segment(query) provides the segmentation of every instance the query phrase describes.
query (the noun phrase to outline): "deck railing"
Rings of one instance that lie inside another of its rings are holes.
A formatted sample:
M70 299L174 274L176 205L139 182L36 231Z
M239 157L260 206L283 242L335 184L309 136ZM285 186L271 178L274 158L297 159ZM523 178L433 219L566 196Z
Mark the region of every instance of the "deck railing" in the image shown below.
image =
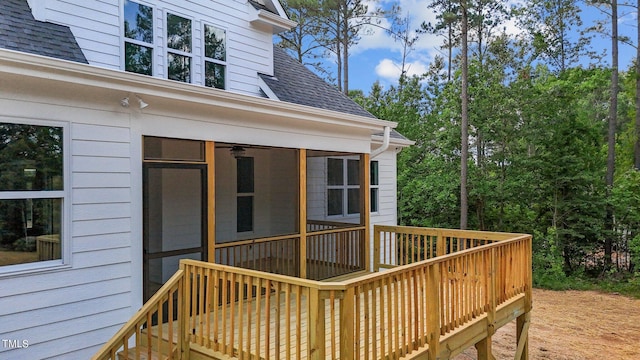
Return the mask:
M181 260L182 311L181 323L172 325L183 337L177 336L174 347L212 358L317 359L396 359L427 354L431 360L442 354L452 355L492 334L495 328L528 312L531 305L531 239L529 235L472 232L375 226L376 239L384 242L376 248L379 267L388 269L341 282L321 282L190 260ZM147 335L140 329L148 315L139 315L129 323L137 330L122 330L97 359L114 358L107 356ZM446 254L434 257L430 249L439 249ZM127 340L131 333L136 340ZM157 344L167 346L158 339Z
M184 300L184 270L180 269L146 302L143 306L92 358L93 360L122 359L152 359L152 354L160 349L164 355L163 359L182 359L185 351L183 336L186 320L189 316L185 313Z
M320 221L311 221L307 224L306 245L306 270L307 278L314 280L322 280L347 274L365 269L365 227L360 225ZM296 277L300 276L300 234L287 235L215 244L215 263L225 265Z

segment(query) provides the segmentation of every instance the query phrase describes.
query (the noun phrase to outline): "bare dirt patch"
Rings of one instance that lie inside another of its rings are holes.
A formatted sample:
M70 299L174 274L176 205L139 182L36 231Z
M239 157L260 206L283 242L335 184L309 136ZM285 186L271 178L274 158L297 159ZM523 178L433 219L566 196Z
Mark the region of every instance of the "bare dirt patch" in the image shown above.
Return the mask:
M590 291L553 291L533 289L533 308L529 333L529 359L569 360L580 359L590 360L611 359L640 359L640 300L614 294L606 294ZM493 352L496 359L513 359L516 350L515 329L515 321L498 330L493 339ZM454 359L461 360L477 359L475 349L469 349Z

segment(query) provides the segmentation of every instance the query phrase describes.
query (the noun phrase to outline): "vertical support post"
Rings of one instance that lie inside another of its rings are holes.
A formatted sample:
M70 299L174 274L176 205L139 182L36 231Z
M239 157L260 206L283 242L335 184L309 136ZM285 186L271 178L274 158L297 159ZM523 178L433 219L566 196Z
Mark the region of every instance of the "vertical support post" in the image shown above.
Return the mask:
M340 358L346 360L354 360L355 344L354 321L359 321L359 319L353 319L354 309L354 304L355 290L353 286L351 286L342 292L344 295L340 302Z
M436 256L441 256L446 255L446 240L444 237L442 230L437 230L436 233L437 238L436 243Z
M516 360L528 360L528 331L530 323L530 311L517 317L516 323L517 349L515 357Z
M206 143L205 153L207 166L207 197L206 201L207 205L207 261L215 264L216 230L215 203L215 143L210 141L206 142Z
M487 337L475 344L478 354L478 360L491 360L495 359L492 353L492 337L495 333L495 321L497 302L496 296L497 290L496 288L497 284L496 279L497 267L496 250L494 246L489 252L489 259L484 260L488 262L488 277L487 286L488 298L487 321Z
M364 252L365 270L370 272L372 268L371 259L370 214L370 154L360 154L360 164L361 168L360 175L360 194L361 198L360 219L360 224L365 227L363 243L364 243Z
M190 351L189 349L190 339L190 335L187 330L189 326L189 309L191 301L190 297L191 283L192 279L189 271L187 271L188 267L181 261L179 267L179 269L183 271L183 277L178 290L178 312L179 310L178 319L178 342L177 347L181 354L180 358L183 359L188 360Z
M316 288L309 288L308 315L308 320L309 328L307 334L308 351L307 358L313 360L326 359L326 349L325 338L326 334L325 327L325 302L321 295L320 291Z
M427 323L427 327L428 359L433 360L440 359L439 352L440 354L440 336L441 332L440 325L440 296L439 292L440 286L440 263L433 263L428 265L427 272L428 281L427 284L427 290L428 292L426 308Z
M307 154L306 149L298 149L299 158L298 161L299 185L298 194L299 202L298 207L299 209L298 220L300 237L299 246L299 278L307 278Z
M515 358L517 360L528 360L528 330L530 323L532 304L532 237L530 236L525 240L525 244L524 248L526 253L523 255L526 260L524 264L523 263L526 288L525 291L525 313L519 316L516 321L517 341L518 346Z
M477 359L480 360L494 360L495 358L492 354L492 338L490 335L474 345L477 351Z
M380 268L381 244L380 234L380 230L378 229L378 225L374 225L374 244L373 265L373 270L374 272L378 272Z

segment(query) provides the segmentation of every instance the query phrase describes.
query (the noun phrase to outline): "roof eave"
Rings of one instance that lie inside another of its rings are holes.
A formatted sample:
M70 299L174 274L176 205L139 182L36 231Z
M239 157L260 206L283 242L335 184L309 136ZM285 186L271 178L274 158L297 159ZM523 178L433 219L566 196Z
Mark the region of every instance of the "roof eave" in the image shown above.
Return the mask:
M401 139L393 137L391 137L389 141L391 145L398 147L402 147L404 148L412 146L415 144L415 141L407 139ZM381 143L384 141L384 137L382 135L376 134L372 136L372 142L377 143Z
M277 118L304 122L360 128L378 132L386 126L394 128L398 125L394 122L374 118L355 115L241 94L153 77L114 70L63 60L4 49L0 49L0 74L5 73L40 79L57 81L74 85L120 91L126 94L133 93L189 103L217 107L237 111L267 115Z
M297 22L293 21L289 19L265 10L259 9L261 10L256 10L255 16L250 22L251 24L271 27L274 34L290 30L297 26Z

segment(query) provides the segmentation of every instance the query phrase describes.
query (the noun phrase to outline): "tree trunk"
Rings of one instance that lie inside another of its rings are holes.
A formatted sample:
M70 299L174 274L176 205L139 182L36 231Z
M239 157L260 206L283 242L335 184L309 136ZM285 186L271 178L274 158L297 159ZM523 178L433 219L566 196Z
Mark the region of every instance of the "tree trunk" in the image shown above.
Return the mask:
M635 120L635 134L634 161L635 169L640 171L640 15L637 18L637 42L636 51L637 49L636 58L636 90L635 105L636 109ZM637 0L637 9L640 9L640 0Z
M460 196L460 228L463 230L467 229L468 217L468 197L467 184L469 140L468 129L469 120L468 115L469 100L468 99L468 12L465 0L461 0L462 19L461 28L461 65L462 69L461 88L461 163Z
M612 263L613 227L613 210L610 202L611 192L614 182L615 160L615 141L617 118L618 75L618 41L617 0L611 1L612 33L612 67L611 90L611 102L609 111L608 128L608 150L606 180L606 196L607 200L605 224L604 262L607 269L611 267Z

